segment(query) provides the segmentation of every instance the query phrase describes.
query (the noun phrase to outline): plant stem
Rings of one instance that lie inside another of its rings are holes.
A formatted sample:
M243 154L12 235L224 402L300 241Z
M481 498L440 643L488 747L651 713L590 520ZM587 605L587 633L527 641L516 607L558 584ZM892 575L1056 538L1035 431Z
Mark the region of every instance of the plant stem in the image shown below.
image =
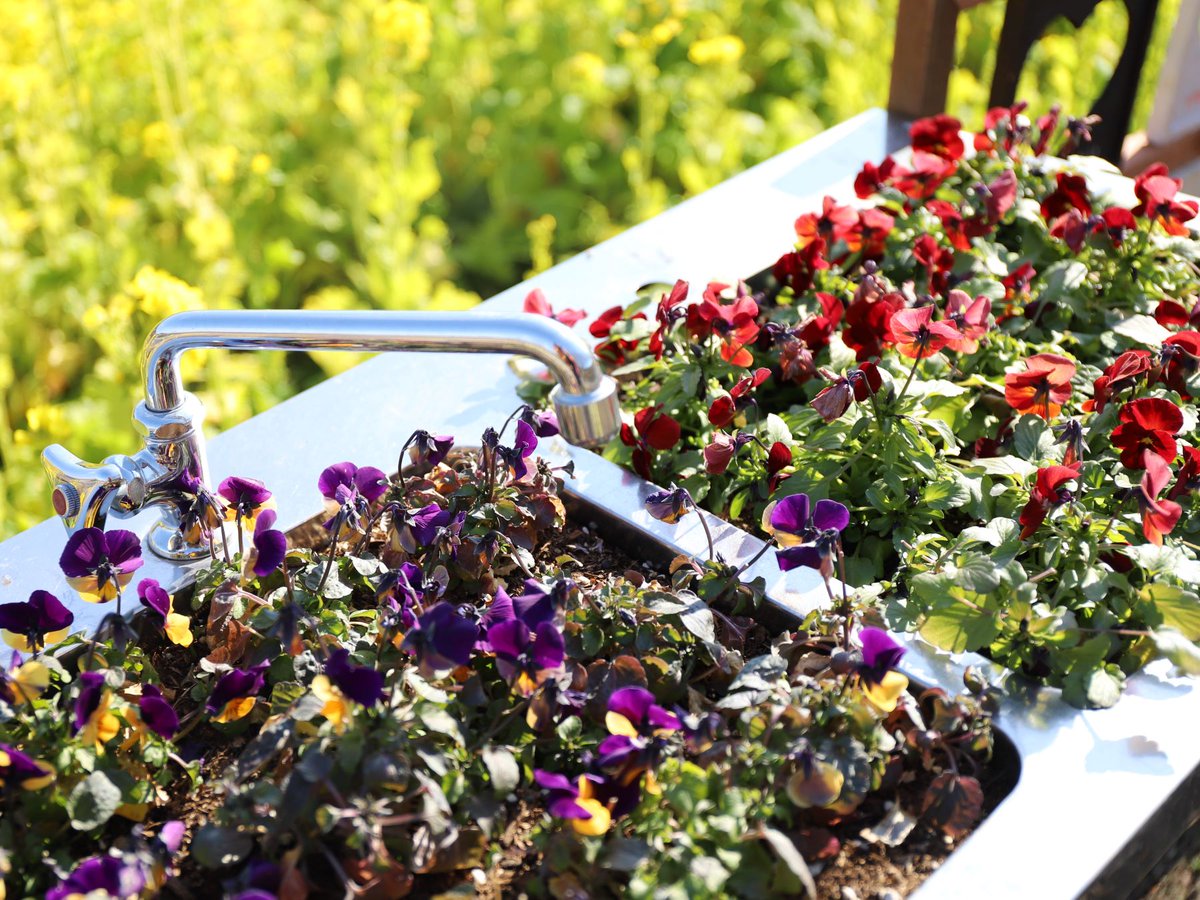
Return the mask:
M715 562L715 547L712 535L703 511L693 501L692 505L698 516L701 525L705 533L708 545L709 557L709 562Z
M904 398L914 377L918 366L922 358L918 355L914 360L913 365L910 370L907 378L895 402L897 409L900 403Z

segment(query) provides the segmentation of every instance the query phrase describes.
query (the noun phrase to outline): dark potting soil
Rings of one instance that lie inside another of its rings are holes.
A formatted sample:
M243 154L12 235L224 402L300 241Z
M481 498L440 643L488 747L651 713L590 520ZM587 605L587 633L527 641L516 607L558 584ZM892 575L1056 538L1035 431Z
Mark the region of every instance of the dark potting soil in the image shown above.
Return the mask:
M904 842L895 847L866 840L859 834L886 815L892 802L915 814L931 776L921 772L918 777L898 784L889 792L876 792L850 817L821 821L819 811L803 832L801 850L813 869L819 900L844 900L851 892L861 900L907 896L935 871L955 847L939 830L918 823ZM187 828L180 874L165 886L161 896L183 900L212 897L228 873L212 872L185 855L195 831L222 806L219 777L238 757L253 733L231 738L202 723L183 740L180 753L187 759L200 759L204 786L196 790L183 772L169 790L172 800L152 813L151 827L169 819L181 819ZM544 883L540 855L531 836L545 816L535 795L523 792L498 837L498 852L487 871L464 869L452 872L416 876L406 890L397 886L366 896L452 897L475 896L489 900L524 897L533 885ZM608 543L587 526L571 523L539 547L535 555L539 569L560 569L589 594L621 578L640 586L667 589L671 581L663 566L637 560ZM184 697L191 686L185 679L207 649L199 639L191 648L178 647L147 633L147 648L168 697ZM985 792L985 816L1011 789L1011 775L991 765L978 774ZM324 550L329 538L318 517L289 533L292 546ZM747 630L743 654L746 659L768 651L772 635L748 619L737 618L735 624ZM185 725L196 711L185 703L175 703ZM507 587L520 593L523 574L516 573ZM310 893L308 897L341 896L341 891ZM207 610L201 609L198 618L207 618Z

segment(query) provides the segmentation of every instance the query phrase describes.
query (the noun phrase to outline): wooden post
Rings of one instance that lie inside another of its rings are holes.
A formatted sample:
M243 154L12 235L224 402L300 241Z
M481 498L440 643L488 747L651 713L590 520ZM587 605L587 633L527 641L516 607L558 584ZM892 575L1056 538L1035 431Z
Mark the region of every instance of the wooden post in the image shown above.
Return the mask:
M961 5L954 0L900 0L898 11L888 108L890 112L907 118L918 118L945 112L948 80L955 61L955 43L957 16Z

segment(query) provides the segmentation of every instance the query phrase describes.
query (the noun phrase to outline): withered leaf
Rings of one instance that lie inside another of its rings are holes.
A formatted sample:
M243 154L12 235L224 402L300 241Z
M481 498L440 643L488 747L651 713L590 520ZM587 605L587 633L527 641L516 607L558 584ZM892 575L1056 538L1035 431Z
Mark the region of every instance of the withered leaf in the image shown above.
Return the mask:
M932 825L954 839L962 838L979 819L982 813L983 793L979 782L973 777L957 775L950 772L944 772L936 777L930 785L923 799L922 816Z

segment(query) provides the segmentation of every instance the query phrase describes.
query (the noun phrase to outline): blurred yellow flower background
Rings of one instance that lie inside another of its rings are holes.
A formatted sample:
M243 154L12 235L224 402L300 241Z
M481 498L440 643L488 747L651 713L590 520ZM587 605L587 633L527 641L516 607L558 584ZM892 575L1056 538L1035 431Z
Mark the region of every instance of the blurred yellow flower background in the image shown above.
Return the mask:
M462 308L885 99L897 0L242 0L0 0L0 437L0 538L51 514L37 453L56 440L90 460L136 449L128 417L138 397L138 351L144 335L162 316L193 308ZM229 427L345 366L334 354L225 356L191 355L187 378L205 399L212 428ZM1058 99L1068 111L1083 111L1116 62L1125 25L1121 3L1107 0L1078 37L1056 32L1033 56L1021 92L1038 107ZM964 16L950 106L972 123L982 116L1002 4L991 2ZM1156 35L1152 74L1170 23ZM1172 18L1179 0L1167 0L1162 19Z

